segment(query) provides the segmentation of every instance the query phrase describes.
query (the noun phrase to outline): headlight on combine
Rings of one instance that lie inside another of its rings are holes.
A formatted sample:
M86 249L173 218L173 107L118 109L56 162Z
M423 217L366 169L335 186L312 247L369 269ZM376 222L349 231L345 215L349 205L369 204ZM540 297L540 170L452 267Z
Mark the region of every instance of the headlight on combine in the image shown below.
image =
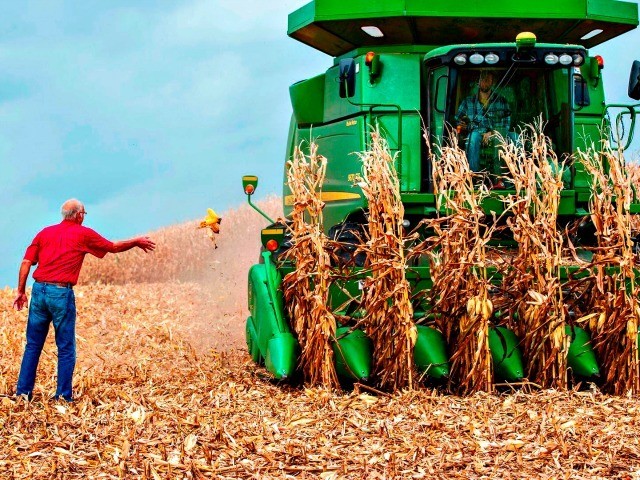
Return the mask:
M567 54L561 54L559 58L559 63L563 65L567 66L573 63L573 59L571 55Z
M499 60L499 56L497 54L493 53L487 53L489 54L485 55L484 60L486 63L492 65L498 63Z
M559 59L558 56L553 53L547 53L544 58L546 63L550 65L554 65L558 63Z
M478 65L484 62L484 56L478 53L473 53L469 58L470 63L475 64L473 65Z
M582 55L578 54L574 54L572 57L573 59L573 63L575 66L579 66L583 64L584 62L584 58Z
M454 61L457 65L465 65L467 62L467 58L466 54L459 54L455 56Z

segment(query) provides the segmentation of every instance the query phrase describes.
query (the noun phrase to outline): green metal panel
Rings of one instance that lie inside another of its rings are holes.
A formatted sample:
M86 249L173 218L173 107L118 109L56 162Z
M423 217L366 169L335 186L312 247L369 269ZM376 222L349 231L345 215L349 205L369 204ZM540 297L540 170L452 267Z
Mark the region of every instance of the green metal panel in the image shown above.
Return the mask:
M448 377L450 370L449 359L447 353L446 342L441 332L431 327L421 325L417 325L417 338L414 350L414 362L419 371L424 373L429 377L438 380Z
M334 342L333 348L335 361L336 371L341 378L362 381L367 381L371 374L372 370L372 343L362 330L357 329L352 331L347 327L339 327L336 331L337 342Z
M518 347L519 342L515 334L510 330L504 327L489 328L489 345L493 362L495 380L499 382L504 381L511 382L520 381L523 377L524 371L522 354Z
M575 375L586 378L598 376L600 372L595 354L592 348L590 335L583 329L579 327L566 325L565 330L566 334L570 337L570 345L567 357L568 367L572 370Z
M634 28L638 25L638 7L636 3L614 0L547 0L531 1L495 0L474 0L463 2L446 2L431 0L315 0L289 15L288 35L333 56L338 56L364 45L433 44L438 45L485 42L512 41L521 31L533 31L542 42L577 43L589 47L599 44ZM360 27L367 25L377 26L385 35L381 38L374 38L363 32ZM603 29L602 33L588 40L580 40L583 36L595 29ZM499 28L495 27L499 19Z
M273 374L276 379L286 379L291 377L295 371L299 347L298 342L291 333L283 333L275 335L269 339L264 359L267 370Z
M590 105L581 108L577 108L575 113L574 138L575 149L585 151L592 146L599 147L601 138L601 132L605 102L604 89L602 79L595 78L591 78L589 64L596 59L590 58L581 68L581 73L587 83ZM591 185L590 177L585 170L581 162L577 161L575 165L574 188L578 191L590 191Z
M411 114L404 114L402 118L402 139L401 154L397 156L398 160L396 166L400 180L400 192L419 192L421 187L421 155L423 142L421 126L421 117L416 113ZM392 154L395 154L398 150L398 117L394 113L382 116L376 116L375 123L379 125L381 131L389 143Z
M364 62L364 57L360 57L360 71L357 76L362 93L361 102L367 104L389 104L398 105L402 110L417 111L422 107L420 102L421 82L421 64L423 55L419 53L411 54L406 53L402 54L380 54L381 76L372 83L368 74L368 68Z
M269 251L263 254L265 263L252 266L249 272L248 304L251 315L248 320L246 332L248 346L253 358L264 358L266 368L278 379L290 377L294 372L297 360L298 345L290 330L288 323L284 320L284 308L280 289L281 277L280 273L272 264Z
M323 123L324 117L324 101L325 75L323 74L307 80L300 81L289 87L291 101L295 118L298 124L306 125Z
M353 186L356 175L360 174L362 170L361 162L356 152L361 152L365 149L364 140L365 122L364 117L355 117L316 127L298 129L293 140L294 145L301 145L303 150L308 147L311 136L318 146L318 153L326 157L328 161L327 173L322 191L326 206L323 211L325 230L342 221L349 214L361 208L366 204L360 188ZM285 182L284 191L285 215L291 211L291 204L290 191ZM345 198L352 195L359 195L359 198ZM340 199L340 194L346 194L344 199Z

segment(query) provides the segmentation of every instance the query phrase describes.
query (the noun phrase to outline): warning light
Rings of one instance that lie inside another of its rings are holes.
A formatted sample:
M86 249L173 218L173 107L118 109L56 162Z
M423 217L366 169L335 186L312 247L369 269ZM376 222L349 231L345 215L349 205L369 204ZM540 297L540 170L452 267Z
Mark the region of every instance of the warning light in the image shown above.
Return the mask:
M533 48L537 41L536 35L531 32L520 32L516 37L516 46L518 50L522 49Z
M253 185L251 184L249 184L245 186L245 194L250 195L251 195L254 193L255 189Z
M604 60L602 56L598 55L596 55L595 57L599 69L603 69L604 67Z
M381 67L379 55L372 51L368 51L365 56L365 64L369 70L369 78L371 85L375 80L380 74Z
M266 242L266 247L268 251L273 252L277 250L279 246L278 242L274 239L271 239Z
M365 59L365 65L370 67L372 65L373 59L374 59L376 55L375 52L371 51L370 51L366 54Z

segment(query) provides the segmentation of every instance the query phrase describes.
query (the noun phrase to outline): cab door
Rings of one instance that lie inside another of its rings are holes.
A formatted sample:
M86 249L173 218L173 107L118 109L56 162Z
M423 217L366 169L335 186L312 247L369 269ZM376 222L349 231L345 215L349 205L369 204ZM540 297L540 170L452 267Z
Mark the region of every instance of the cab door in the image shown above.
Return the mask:
M429 172L424 179L425 183L426 191L432 192L433 188L430 155L436 149L442 145L444 136L448 93L449 87L449 68L446 66L436 66L427 70L427 91L426 114L423 116L426 122L427 136L429 143L425 157L425 165L423 165L423 172Z

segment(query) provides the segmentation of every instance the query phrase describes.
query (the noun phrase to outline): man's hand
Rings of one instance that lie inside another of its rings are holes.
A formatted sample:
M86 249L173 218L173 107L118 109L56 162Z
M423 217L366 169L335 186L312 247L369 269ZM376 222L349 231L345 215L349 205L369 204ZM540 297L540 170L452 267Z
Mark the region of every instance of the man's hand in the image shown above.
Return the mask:
M494 132L490 131L483 134L482 143L483 146L488 146L493 135L493 133Z
M18 310L19 311L23 309L28 303L27 295L23 292L18 294L13 304L14 309Z
M145 252L152 251L156 248L156 244L150 238L145 236L146 237L139 237L136 242L137 246Z

